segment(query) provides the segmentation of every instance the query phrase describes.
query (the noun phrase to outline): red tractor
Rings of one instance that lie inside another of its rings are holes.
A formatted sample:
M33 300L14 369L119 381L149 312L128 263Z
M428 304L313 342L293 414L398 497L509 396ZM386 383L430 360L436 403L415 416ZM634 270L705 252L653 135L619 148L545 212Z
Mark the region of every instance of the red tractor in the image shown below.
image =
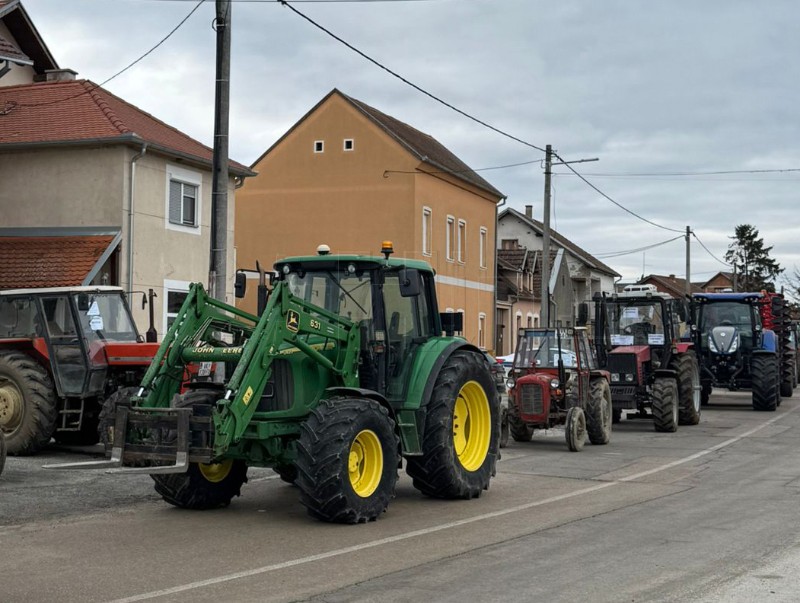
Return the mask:
M587 435L592 444L602 445L610 442L612 419L612 405L609 373L598 368L595 351L590 343L587 328L550 329L546 328L521 329L509 381L509 400L507 429L516 442L530 442L536 429L546 429L564 424L567 444L571 451L581 451Z
M45 446L53 436L59 443L88 445L98 442L98 419L104 399L121 387L138 385L158 348L158 343L146 343L137 331L122 288L103 286L9 290L0 292L0 429L4 432L8 455L33 454Z
M595 295L595 342L600 363L611 373L611 389L614 411L614 422L619 421L624 410L637 411L635 416L653 420L655 430L661 432L674 432L679 425L694 425L699 422L701 406L701 386L698 362L687 326L688 308L686 302L659 292L651 285L637 285L636 289L610 295Z

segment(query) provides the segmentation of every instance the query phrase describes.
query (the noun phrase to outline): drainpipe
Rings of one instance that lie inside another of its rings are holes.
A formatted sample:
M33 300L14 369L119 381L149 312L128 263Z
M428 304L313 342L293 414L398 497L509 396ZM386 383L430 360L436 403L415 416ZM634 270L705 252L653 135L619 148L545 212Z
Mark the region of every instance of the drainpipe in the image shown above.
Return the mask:
M128 285L127 294L129 299L131 299L133 290L133 267L134 263L133 258L134 222L134 200L135 184L136 162L146 154L147 146L147 141L142 144L141 151L133 156L130 161L129 195L128 202L128 236L127 259Z

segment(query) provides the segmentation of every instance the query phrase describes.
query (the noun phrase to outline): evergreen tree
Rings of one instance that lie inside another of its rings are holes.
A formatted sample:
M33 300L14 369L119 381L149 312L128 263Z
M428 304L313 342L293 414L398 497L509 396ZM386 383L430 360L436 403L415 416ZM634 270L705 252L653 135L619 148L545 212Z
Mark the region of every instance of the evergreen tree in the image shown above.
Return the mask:
M759 291L763 289L770 291L775 291L774 279L784 271L776 260L770 257L770 253L773 247L765 247L763 238L759 237L759 231L754 226L747 224L735 226L735 233L724 259L733 266L735 277L735 286L737 291Z

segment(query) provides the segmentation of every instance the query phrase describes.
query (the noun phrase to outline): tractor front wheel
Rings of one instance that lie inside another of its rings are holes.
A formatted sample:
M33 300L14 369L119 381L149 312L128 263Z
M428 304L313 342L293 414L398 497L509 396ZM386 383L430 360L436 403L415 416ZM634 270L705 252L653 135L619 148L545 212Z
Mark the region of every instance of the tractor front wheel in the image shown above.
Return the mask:
M530 425L524 422L520 417L516 406L513 400L509 400L507 419L508 426L511 437L517 442L531 442L534 432L534 428Z
M712 393L713 387L708 383L703 383L701 386L701 406L708 406L711 393Z
M583 449L587 433L587 423L586 416L582 408L576 406L569 409L567 413L565 429L565 435L569 451L577 452Z
M196 510L204 510L228 506L233 498L240 495L241 486L247 481L247 466L242 460L224 459L217 463L190 463L186 473L162 474L151 474L156 492L168 503L181 508ZM196 405L212 405L220 397L217 390L197 389L177 397L174 403L174 407L192 407Z
M613 412L610 388L608 381L604 378L600 377L590 380L590 394L585 411L588 436L590 441L594 445L604 445L610 441L612 426Z
M775 357L771 354L761 354L752 356L751 363L752 397L752 406L755 411L775 411L778 405L778 389L775 385L778 378Z
M458 498L465 499L475 498L488 488L491 477L495 474L499 446L500 426L499 406L494 381L481 353L459 349L447 359L437 376L432 395L428 402L421 456L407 458L407 472L413 479L414 486L428 496L450 499ZM512 415L513 402L509 402L509 426L515 439Z
M295 464L297 471L296 483L301 493L301 501L310 516L324 521L353 524L376 520L387 508L395 493L399 460L399 440L394 423L387 409L374 400L340 398L321 401L302 425L297 447L297 458Z
M7 453L11 455L28 455L36 453L48 444L54 431L58 412L55 390L47 370L32 358L22 352L9 351L0 353L0 429L5 432Z
M671 366L676 372L679 406L679 425L695 425L699 423L701 410L702 400L699 370L695 354L690 351L674 356Z
M655 430L659 432L676 432L679 420L679 410L678 387L675 379L669 378L656 378L653 385L652 394L652 411Z

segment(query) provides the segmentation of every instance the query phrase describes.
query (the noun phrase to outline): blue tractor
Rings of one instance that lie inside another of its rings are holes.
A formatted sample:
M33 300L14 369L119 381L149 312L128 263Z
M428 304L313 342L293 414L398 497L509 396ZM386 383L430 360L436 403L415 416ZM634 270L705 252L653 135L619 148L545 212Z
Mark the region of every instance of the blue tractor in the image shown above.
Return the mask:
M789 397L792 393L791 373L786 384L783 375L788 353L789 337L786 307L780 294L748 292L744 293L705 293L693 295L694 323L692 330L698 352L701 376L701 401L707 405L713 387L723 387L731 390L748 389L752 391L753 410L774 411L780 403L782 395Z

